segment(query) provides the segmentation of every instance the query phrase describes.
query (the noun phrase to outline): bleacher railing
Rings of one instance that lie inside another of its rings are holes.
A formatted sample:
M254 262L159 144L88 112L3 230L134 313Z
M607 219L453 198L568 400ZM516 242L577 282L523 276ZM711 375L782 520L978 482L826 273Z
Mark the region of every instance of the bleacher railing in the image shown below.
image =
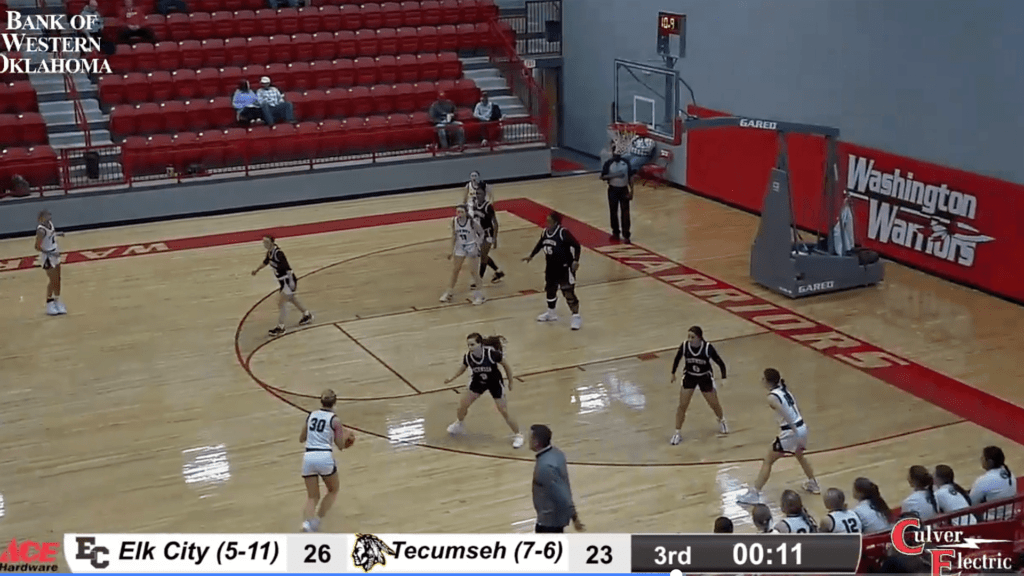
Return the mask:
M512 10L500 16L499 20L509 26L516 34L516 50L520 56L558 56L562 54L561 33L561 22L562 0L527 0L524 4L522 11Z
M102 187L114 188L152 182L181 181L217 175L248 175L252 172L311 169L331 163L378 163L405 157L434 156L448 152L437 148L434 128L429 126L398 128L331 130L278 139L279 134L264 127L250 129L250 137L230 142L205 136L224 134L223 130L210 131L187 143L174 139L169 143L135 146L119 144L94 147L88 121L73 76L65 74L65 90L74 105L75 121L85 138L85 146L60 149L55 159L25 159L15 165L25 173L41 175L30 179L33 197L44 193ZM468 152L499 149L537 143L549 144L549 103L515 49L515 31L493 18L489 23L487 57L506 80L512 92L525 106L527 116L507 118L497 123L467 123L465 127L468 132L482 132L485 143L471 133ZM55 162L57 178L42 176L52 171ZM280 144L266 145L268 137Z

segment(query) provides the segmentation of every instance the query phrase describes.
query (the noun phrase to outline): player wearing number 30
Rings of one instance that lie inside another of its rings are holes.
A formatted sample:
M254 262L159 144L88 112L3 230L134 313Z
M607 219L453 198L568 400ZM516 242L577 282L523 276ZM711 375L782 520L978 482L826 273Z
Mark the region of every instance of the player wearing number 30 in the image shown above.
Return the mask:
M318 532L321 521L333 504L339 492L339 482L336 463L332 451L335 446L340 450L351 447L355 440L355 434L343 427L333 410L337 400L335 391L328 389L320 395L321 409L311 412L307 417L299 439L305 446L302 469L307 495L307 500L304 510L303 532ZM320 496L318 477L322 478L328 491L317 511L317 506Z
M35 249L40 252L40 265L48 276L46 313L51 316L55 315L66 314L67 311L60 297L61 289L61 282L60 253L56 238L64 233L57 232L51 218L51 213L47 210L42 210L38 216Z
M763 373L762 384L769 390L768 405L774 411L781 430L768 451L754 485L747 492L736 498L739 504L757 504L760 500L760 491L768 481L774 463L787 454L793 454L809 479L803 485L803 489L815 494L821 493L812 468L804 453L807 446L808 430L794 397L787 387L778 370L768 367Z
M453 259L453 267L450 282L448 288L440 297L440 301L444 303L450 302L464 261L468 260L472 277L472 285L478 287L481 283L479 274L480 244L484 237L484 233L478 220L470 217L466 205L461 204L456 207L456 215L452 222L452 246L447 259ZM474 305L482 304L485 299L479 288L474 289L472 301Z

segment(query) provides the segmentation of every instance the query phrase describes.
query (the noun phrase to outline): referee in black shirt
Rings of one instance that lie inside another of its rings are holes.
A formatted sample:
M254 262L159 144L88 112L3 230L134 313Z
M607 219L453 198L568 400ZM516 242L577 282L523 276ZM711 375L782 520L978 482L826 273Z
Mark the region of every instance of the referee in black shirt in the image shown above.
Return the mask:
M547 300L547 310L536 318L538 322L558 321L558 317L555 311L558 291L560 288L572 313L571 330L580 330L582 322L579 310L580 303L575 292L575 274L578 268L581 251L581 246L571 233L561 225L562 217L559 212L552 212L547 218L547 226L541 237L529 256L522 260L529 263L535 255L543 249L546 258L545 281L545 288Z
M603 165L600 178L608 183L608 200L613 241L620 238L620 222L619 215L621 211L621 229L622 237L627 244L631 242L631 233L630 202L633 197L631 183L634 173L631 165L620 154L618 150L613 148L612 157Z

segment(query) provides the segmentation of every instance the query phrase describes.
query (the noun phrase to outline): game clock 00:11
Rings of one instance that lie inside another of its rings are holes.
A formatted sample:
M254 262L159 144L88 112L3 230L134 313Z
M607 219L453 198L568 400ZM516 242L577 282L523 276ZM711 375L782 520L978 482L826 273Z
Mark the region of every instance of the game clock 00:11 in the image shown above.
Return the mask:
M860 559L862 537L858 534L697 534L693 535L636 535L632 537L632 572L669 572L677 568L685 573L847 573L855 572Z

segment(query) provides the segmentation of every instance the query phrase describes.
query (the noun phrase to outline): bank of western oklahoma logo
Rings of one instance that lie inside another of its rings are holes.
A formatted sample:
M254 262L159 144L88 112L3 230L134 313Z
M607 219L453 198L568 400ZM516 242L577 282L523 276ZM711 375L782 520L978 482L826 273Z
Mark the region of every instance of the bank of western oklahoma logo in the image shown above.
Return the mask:
M966 267L973 266L977 246L995 239L980 232L972 223L976 217L979 202L974 195L951 189L944 183L915 181L914 172L905 172L898 169L884 172L875 168L875 160L849 154L846 189L849 196L868 202L867 237L884 244L894 244Z
M937 531L928 526L925 530L919 530L922 521L916 518L907 518L897 522L892 529L891 538L892 545L900 554L913 556L924 554L926 545L929 545L928 553L933 576L945 576L958 575L965 571L972 572L1010 571L1013 567L1013 558L997 556L995 552L980 551L979 544L1012 542L1008 540L984 539L964 536L962 531L945 529ZM979 551L975 553L963 551L963 549ZM914 528L914 532L909 532L909 528Z
M370 534L356 534L356 539L352 554L352 559L355 565L368 572L378 565L382 566L386 565L386 555L396 557L396 552L386 543L377 536Z

